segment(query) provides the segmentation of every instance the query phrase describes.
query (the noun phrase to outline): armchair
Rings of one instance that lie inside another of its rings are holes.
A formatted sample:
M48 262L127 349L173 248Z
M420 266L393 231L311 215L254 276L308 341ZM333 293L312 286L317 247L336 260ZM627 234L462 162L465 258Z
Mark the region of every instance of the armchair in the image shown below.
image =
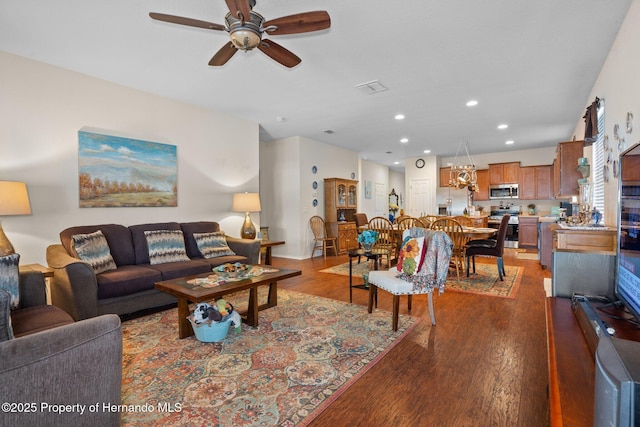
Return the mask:
M93 425L118 426L120 419L119 412L102 411L102 404L120 404L122 368L122 337L119 316L107 315L74 323L72 318L64 311L54 306L46 305L44 277L38 272L20 273L20 307L10 313L11 321L15 338L0 341L0 392L5 402L10 402L33 405L33 411L3 412L1 425L63 425L70 426ZM79 412L53 413L45 409L47 404L52 405L59 404L85 406L84 414ZM7 318L8 304L4 305L9 294L3 290L0 294L0 306L3 318ZM101 406L99 411L91 412L86 408L97 403Z

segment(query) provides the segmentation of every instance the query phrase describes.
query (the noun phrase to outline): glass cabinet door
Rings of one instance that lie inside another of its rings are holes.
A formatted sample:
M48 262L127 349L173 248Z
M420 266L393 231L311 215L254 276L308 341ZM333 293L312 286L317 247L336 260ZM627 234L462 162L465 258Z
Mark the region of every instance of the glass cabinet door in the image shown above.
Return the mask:
M337 206L342 207L346 207L347 201L347 189L345 184L338 184L337 187Z
M348 187L348 206L350 207L354 207L354 209L357 205L357 186L351 183Z

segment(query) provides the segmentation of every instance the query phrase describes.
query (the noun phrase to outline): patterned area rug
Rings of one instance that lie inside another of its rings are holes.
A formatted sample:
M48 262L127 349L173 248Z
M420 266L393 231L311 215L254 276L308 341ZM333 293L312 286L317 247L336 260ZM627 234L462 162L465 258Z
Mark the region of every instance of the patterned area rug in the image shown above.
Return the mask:
M277 306L260 312L259 327L252 328L242 324L242 332L231 331L224 341L217 343L202 343L192 337L181 340L177 336L177 308L132 320L123 323L123 372L122 405L138 405L122 411L122 425L137 426L197 425L202 426L305 426L378 361L419 323L419 319L401 315L399 330L393 334L391 326L391 313L377 310L368 315L366 307L279 289ZM240 309L247 306L248 292L225 296Z
M499 281L498 271L495 262L489 264L479 263L476 258L476 274L470 274L469 278L466 277L466 273L461 273L459 283L454 269L450 269L446 286L446 290L451 290L493 296L515 299L522 275L522 268L515 266L505 266L506 275L503 281Z
M461 273L460 282L457 281L457 277L454 269L449 269L449 275L447 280L446 289L450 290L494 296L510 298L515 299L521 278L521 267L515 267L505 266L506 274L504 281L500 281L498 275L497 268L495 262L491 264L484 264L476 261L476 274L467 278L465 273ZM322 270L319 272L336 274L349 276L349 262ZM371 266L364 262L360 264L353 262L353 271L354 277L360 277L368 272Z

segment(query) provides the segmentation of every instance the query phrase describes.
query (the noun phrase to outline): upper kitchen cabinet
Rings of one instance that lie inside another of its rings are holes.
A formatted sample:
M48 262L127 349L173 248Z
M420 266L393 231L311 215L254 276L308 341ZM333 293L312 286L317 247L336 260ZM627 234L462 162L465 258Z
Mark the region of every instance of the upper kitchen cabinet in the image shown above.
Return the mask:
M441 167L439 171L439 187L449 187L450 179L451 167Z
M518 183L520 164L519 162L512 162L506 163L489 164L489 184L493 185L498 184L513 184Z
M474 193L474 201L485 201L489 200L489 169L484 169L476 171L477 185L478 192Z
M525 200L540 200L553 198L552 195L552 166L548 165L549 166L530 166L520 168L519 183L519 198Z
M568 198L579 195L578 179L582 179L582 174L577 170L579 158L583 157L583 153L584 141L570 141L568 142L562 142L558 144L553 167L554 196L557 198Z

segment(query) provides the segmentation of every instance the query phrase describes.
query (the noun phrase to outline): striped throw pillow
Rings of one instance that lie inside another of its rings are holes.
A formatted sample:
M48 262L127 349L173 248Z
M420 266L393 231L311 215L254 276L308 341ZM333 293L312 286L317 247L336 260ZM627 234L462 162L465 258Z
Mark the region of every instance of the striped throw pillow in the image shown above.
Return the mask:
M10 295L10 301L9 305L11 310L15 309L19 307L19 261L20 255L15 253L0 258L0 288L6 290Z
M115 263L111 255L107 241L101 230L94 232L95 233L72 235L73 247L78 257L82 260L90 264L95 273L98 274L109 270L113 270L117 268Z
M194 233L193 235L199 250L204 258L213 258L222 256L235 255L237 254L228 246L223 230L218 232L204 233Z
M150 265L167 263L171 262L190 261L186 253L184 238L182 230L153 230L144 232L148 247L150 263Z

